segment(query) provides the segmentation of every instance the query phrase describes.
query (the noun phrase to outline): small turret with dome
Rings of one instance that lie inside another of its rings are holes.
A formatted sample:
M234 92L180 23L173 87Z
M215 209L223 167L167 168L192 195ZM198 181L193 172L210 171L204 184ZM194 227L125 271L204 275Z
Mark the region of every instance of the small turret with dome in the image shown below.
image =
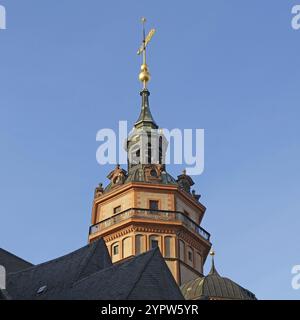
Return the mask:
M212 263L210 271L207 276L197 278L189 281L181 286L182 293L186 300L257 300L254 294L248 290L242 287L230 279L221 276L216 269L214 260L215 252L214 250L211 250L210 255L212 258Z

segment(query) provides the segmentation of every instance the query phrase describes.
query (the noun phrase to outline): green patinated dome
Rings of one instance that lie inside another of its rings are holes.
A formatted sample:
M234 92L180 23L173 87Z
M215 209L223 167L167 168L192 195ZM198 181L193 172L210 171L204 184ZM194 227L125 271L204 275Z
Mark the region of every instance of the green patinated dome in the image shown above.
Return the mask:
M126 180L126 182L147 182L146 176L145 175L145 171L143 167L143 165L139 165L132 169L131 169ZM161 178L158 182L157 180L156 183L167 184L173 184L177 185L177 183L175 179L168 173L165 171L164 170L161 174Z
M130 170L124 182L124 184L133 182L137 182L148 183L150 184L154 182L151 182L147 181L145 174L144 166L142 165L137 165L137 166ZM155 183L166 185L178 185L178 184L175 178L165 171L163 171L159 180L155 181ZM110 191L112 187L112 183L109 183L106 188L105 187L104 193L106 193Z
M158 129L158 126L155 121L151 113L149 105L149 98L150 93L147 89L143 89L140 93L140 94L142 98L142 105L140 114L138 119L135 124L135 128L148 127L152 128L153 129Z
M207 276L197 278L189 281L181 286L181 291L186 300L247 300L257 300L254 294L248 290L242 287L233 281L225 277L221 277L216 270L213 262L211 270Z

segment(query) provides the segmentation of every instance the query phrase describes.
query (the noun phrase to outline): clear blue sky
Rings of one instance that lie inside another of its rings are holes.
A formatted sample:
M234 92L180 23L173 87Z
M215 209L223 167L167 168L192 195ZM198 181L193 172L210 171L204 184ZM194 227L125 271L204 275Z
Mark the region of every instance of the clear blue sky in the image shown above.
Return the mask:
M101 167L96 163L95 155L98 144L95 139L97 130L105 127L116 128L119 120L128 120L131 125L138 117L140 103L138 75L140 61L136 55L141 36L139 20L144 14L148 19L148 27L157 27L157 33L151 44L149 64L152 75L150 104L156 121L164 128L205 128L205 171L201 176L193 177L207 209L202 226L211 233L216 252L216 262L219 272L253 291L261 299L284 298L299 299L300 292L291 288L291 267L300 263L300 217L300 128L299 123L300 111L299 68L300 32L291 28L291 8L300 1L243 0L167 1L0 0L7 10L7 30L0 32L0 239L0 246L34 263L39 263L59 256L86 244L94 189L98 182L105 182L110 166ZM175 177L183 168L170 166L169 170Z

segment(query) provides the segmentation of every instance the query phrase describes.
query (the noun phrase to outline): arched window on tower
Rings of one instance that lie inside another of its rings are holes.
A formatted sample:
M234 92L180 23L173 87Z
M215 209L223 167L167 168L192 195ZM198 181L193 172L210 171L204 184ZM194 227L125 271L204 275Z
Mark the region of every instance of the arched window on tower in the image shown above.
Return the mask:
M132 248L132 238L130 237L126 237L128 238L123 239L122 243L123 245L123 258L129 257L129 256L133 255Z
M166 236L164 239L164 251L165 257L173 257L173 248L172 244L173 240L171 236Z
M120 251L119 244L120 243L116 242L111 245L111 254L112 262L114 262L118 260L119 260L120 256Z
M135 254L137 255L142 253L145 252L145 245L144 240L145 242L145 236L140 234L135 236Z
M148 154L148 161L147 159L148 164L151 164L152 162L152 147L150 141L147 145L148 149L147 156Z
M185 261L185 245L184 241L180 240L179 241L179 257L181 261Z
M163 159L162 158L162 151L163 145L162 147L163 140L161 135L159 138L159 164L162 164Z
M192 247L188 246L187 251L187 256L188 260L187 262L191 265L193 265L194 261L194 255Z
M128 149L128 162L130 166L130 168L134 167L136 165L140 164L141 159L140 156L141 156L140 151L140 145L138 144L133 144L135 145L131 145Z
M155 249L153 248L159 247L160 249L160 237L155 235L151 235L149 238L149 245L150 249Z
M198 272L203 273L202 260L202 258L199 252L196 252L195 257L195 267Z

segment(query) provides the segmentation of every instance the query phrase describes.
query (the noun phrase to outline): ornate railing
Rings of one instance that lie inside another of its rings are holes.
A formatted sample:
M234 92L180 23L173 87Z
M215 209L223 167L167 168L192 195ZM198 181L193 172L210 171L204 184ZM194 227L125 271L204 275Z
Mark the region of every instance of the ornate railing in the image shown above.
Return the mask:
M111 226L121 222L130 218L145 218L158 221L179 221L188 228L192 230L198 234L208 242L210 238L210 234L204 229L187 216L181 212L175 211L156 210L137 208L131 208L117 214L98 223L91 226L90 229L90 235L96 233L105 229Z

